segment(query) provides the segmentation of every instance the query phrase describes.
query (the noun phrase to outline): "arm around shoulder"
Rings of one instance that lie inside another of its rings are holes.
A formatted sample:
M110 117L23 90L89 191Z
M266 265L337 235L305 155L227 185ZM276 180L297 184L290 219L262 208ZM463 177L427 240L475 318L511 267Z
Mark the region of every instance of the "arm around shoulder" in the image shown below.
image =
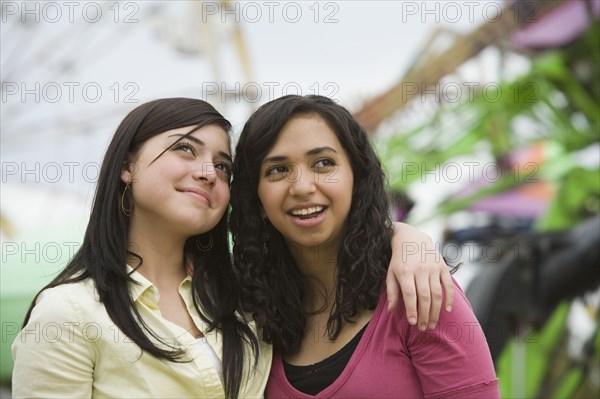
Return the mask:
M409 343L413 364L419 377L426 398L479 398L484 397L492 399L500 397L497 379L489 349L483 331L472 310L463 292L455 281L455 297L453 311L449 313L442 313L438 326L433 330L421 332L411 327Z
M83 321L78 311L78 307L69 294L67 284L57 287L48 289L40 294L26 326L21 331L13 343L12 350L14 365L12 380L13 397L61 398L74 397L91 397L95 356L89 339L86 340L83 328Z
M394 235L392 239L392 257L386 280L388 303L388 310L392 311L396 309L401 294L406 310L408 320L411 325L418 324L423 331L428 325L431 330L437 323L441 314L452 309L454 294L454 286L447 266L432 240L428 235L407 224L396 222L394 226ZM440 311L443 301L445 301L445 310Z

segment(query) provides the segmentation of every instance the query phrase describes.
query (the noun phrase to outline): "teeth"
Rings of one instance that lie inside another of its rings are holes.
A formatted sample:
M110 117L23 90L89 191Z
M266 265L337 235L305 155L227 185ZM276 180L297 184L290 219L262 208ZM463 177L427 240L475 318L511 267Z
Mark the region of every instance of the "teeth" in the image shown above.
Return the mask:
M291 211L292 215L299 216L303 216L320 212L325 208L321 206L316 206L318 207L313 207L293 210Z

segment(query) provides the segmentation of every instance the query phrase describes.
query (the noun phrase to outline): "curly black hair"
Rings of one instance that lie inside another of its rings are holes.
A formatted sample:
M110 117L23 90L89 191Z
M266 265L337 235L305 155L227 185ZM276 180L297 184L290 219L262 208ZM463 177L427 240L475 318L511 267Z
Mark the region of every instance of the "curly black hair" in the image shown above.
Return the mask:
M291 118L301 115L319 115L335 133L349 157L354 179L352 201L337 259L338 274L333 307L327 323L327 331L330 339L336 339L344 322L348 322L361 310L375 308L380 296L391 255L391 238L393 231L386 191L386 180L379 160L365 131L347 110L329 98L314 95L306 96L288 95L264 104L246 122L236 148L231 189L231 203L230 228L234 241L234 264L240 280L244 310L252 314L258 325L264 340L273 344L274 349L285 355L299 351L306 324L305 303L308 299L307 282L295 262L281 234L269 223L263 222L258 191L261 163L276 141L281 130Z

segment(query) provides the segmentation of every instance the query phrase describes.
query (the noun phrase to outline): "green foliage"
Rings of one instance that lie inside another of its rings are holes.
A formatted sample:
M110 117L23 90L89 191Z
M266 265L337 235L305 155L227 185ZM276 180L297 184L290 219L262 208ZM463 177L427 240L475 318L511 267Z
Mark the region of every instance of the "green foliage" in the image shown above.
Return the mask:
M388 176L391 191L403 192L416 182L424 181L427 173L442 170L447 164L467 158L492 160L506 172L493 184L484 185L476 192L464 198L447 198L437 206L434 216L451 214L468 208L473 202L517 187L527 183L526 177L550 183L557 190L545 214L537 221L536 229L543 231L566 229L600 212L600 168L585 169L577 159L583 149L598 151L600 144L600 22L595 20L587 32L571 45L558 51L552 51L533 59L528 73L516 80L481 87L461 102L443 105L426 121L413 129L399 132L379 144L381 157ZM496 365L503 397L574 397L585 394L587 375L595 371L572 365L573 359L557 360L557 348L564 347L565 327L569 307L566 302L558 308L544 326L534 332L534 342L516 341L523 338L516 336L506 347ZM533 176L521 176L505 162L510 152L540 144L544 151ZM595 360L600 356L600 333L596 329ZM558 379L552 376L552 368L565 368Z
M496 370L499 377L499 386L502 398L529 398L536 397L541 383L548 370L549 365L547 361L553 354L566 332L565 325L569 309L569 303L562 303L541 330L532 328L526 329L520 336L516 335L507 345L496 364Z
M553 199L547 212L537 223L538 229L544 231L565 229L570 227L574 221L583 220L587 218L591 215L600 213L600 169L591 170L587 170L580 168L573 168L561 181L560 188L556 195Z
M572 159L576 152L600 141L600 58L597 47L590 48L598 43L599 24L596 22L577 44L566 50L549 52L532 60L531 67L527 74L513 81L478 86L476 90L460 102L441 107L424 123L408 131L397 133L379 144L382 159L392 191L405 191L415 182L424 181L425 173L442 170L448 163L457 161L466 156L493 160L504 168L503 159L514 150L541 143L550 148L559 149L545 157L537 167L539 175L534 176L562 185L571 169L576 166ZM468 207L474 201L506 190L524 183L518 179L504 178L468 198L456 199L446 199L437 209L438 214L449 214ZM560 204L553 204L551 217L540 223L540 227L559 226ZM571 71L582 65L590 65L594 73L584 82ZM581 201L590 200L575 193L575 199L568 201L570 206L585 206ZM571 226L582 218L570 219ZM581 54L581 59L574 59L572 54ZM565 210L564 218L574 212ZM572 200L579 200L577 205L571 204ZM596 170L589 175L598 175Z

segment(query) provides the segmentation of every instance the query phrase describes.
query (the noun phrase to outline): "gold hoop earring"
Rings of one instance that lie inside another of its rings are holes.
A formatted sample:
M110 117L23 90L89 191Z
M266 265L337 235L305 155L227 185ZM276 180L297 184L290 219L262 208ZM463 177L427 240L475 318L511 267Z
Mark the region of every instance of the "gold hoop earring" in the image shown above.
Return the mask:
M121 197L121 209L124 215L128 216L129 217L130 216L133 209L133 203L128 207L125 206L125 196L127 191L131 190L131 187L129 183L127 183Z
M196 238L195 242L198 249L203 252L207 252L211 250L213 246L214 243L212 233L213 232L209 233L209 240L207 244L204 244L200 242L200 237Z

